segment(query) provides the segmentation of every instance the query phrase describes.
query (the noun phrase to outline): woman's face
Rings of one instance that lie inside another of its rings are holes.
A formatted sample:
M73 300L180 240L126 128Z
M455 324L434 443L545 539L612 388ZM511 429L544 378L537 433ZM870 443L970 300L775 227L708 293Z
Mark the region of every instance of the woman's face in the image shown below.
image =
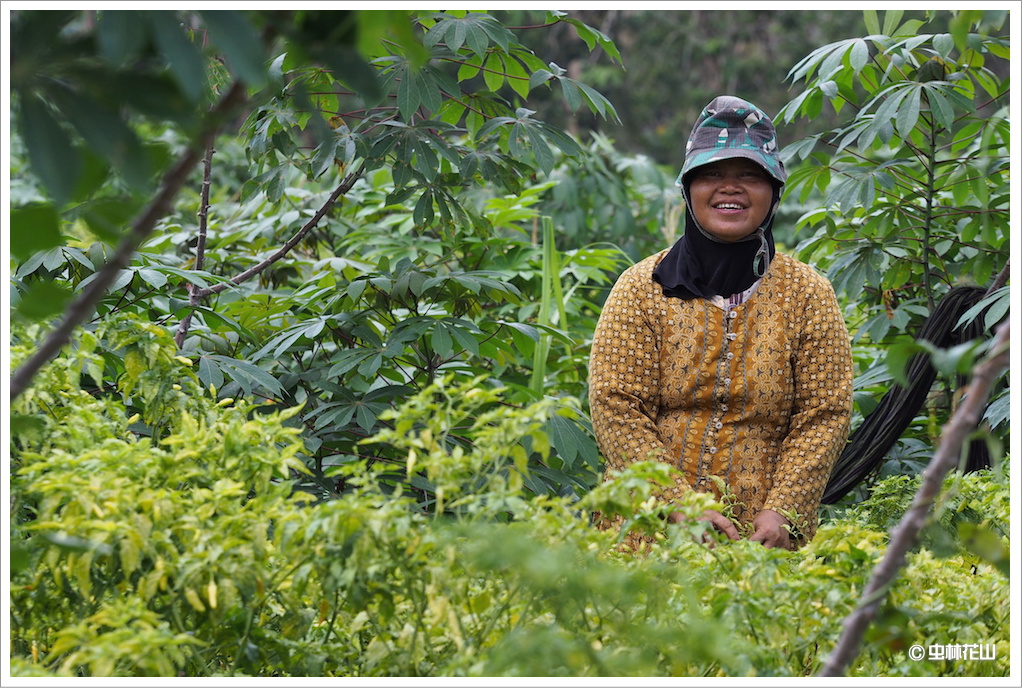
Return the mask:
M767 172L759 164L744 158L730 158L699 167L693 172L689 187L691 209L696 220L706 232L725 242L733 242L743 239L755 231L763 222L771 209L773 198L773 187Z

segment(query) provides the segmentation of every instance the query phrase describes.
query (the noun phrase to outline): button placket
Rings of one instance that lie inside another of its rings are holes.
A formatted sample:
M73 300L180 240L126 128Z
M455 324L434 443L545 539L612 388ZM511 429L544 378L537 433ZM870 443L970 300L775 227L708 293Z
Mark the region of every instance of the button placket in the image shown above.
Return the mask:
M730 309L725 314L722 325L724 331L721 346L721 353L717 363L717 378L713 396L715 403L704 437L703 449L699 464L699 476L703 475L719 448L719 433L723 428L723 418L728 408L727 401L730 395L730 388L732 380L730 376L731 362L734 358L734 354L730 349L737 336L731 329L738 315L736 310Z

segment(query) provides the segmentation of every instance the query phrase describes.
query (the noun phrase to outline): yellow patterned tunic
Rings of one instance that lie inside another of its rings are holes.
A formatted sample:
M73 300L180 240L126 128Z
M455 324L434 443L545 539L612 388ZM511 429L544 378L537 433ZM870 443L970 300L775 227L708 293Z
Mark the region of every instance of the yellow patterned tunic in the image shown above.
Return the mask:
M651 275L666 250L633 265L621 275L604 306L594 335L590 367L590 404L594 430L609 473L649 457L674 463L685 475L664 497L673 501L688 489L717 492L710 476L722 477L737 499L735 517L746 525L763 509L801 516L794 528L793 547L804 545L816 534L819 502L833 465L847 439L852 407L852 365L849 336L830 282L807 265L779 252L751 296L735 308L700 298L689 300L666 297Z

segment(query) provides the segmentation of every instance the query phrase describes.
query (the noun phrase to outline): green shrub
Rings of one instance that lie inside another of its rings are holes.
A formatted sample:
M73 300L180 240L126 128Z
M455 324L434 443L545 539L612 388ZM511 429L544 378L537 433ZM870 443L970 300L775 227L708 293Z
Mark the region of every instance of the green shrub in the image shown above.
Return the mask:
M442 378L383 419L390 428L363 442L368 455L385 443L390 454L404 456L410 487L388 480L389 463L366 460L335 468L332 476L348 485L344 497L319 502L296 488L301 440L291 415L241 401L220 401L197 386L188 387L191 368L157 345L150 354L183 389L159 388L167 410L161 436L135 435L129 413L146 395L81 390L81 371L99 363L98 355L80 341L52 363L13 411L37 419L14 433L12 491L11 668L17 676L802 676L818 672L887 544L884 528L903 510L909 490L895 482L878 484L869 502L821 528L814 542L799 552L768 550L747 541L703 546L704 523L666 526L663 507L649 497L673 469L661 463L641 463L578 497L528 493L530 459L552 456L545 433L551 417L574 412L571 401L546 399L522 408L501 403L502 391ZM852 675L1008 675L1008 578L965 541L944 557L925 547L913 553L870 632ZM943 512L974 510L991 532L1007 523L1007 467L960 479ZM905 653L910 644L995 644L994 661L911 661ZM593 512L631 514L627 527L653 534L654 543L642 556L618 549L619 534L591 526ZM424 510L414 489L424 481L443 503ZM713 504L707 495L696 495L685 507L694 516Z

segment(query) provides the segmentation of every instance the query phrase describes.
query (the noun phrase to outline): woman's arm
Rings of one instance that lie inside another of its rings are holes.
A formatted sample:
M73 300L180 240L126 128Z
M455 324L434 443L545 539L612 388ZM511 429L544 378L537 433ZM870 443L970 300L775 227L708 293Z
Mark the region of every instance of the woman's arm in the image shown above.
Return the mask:
M644 261L625 271L614 286L602 310L594 335L590 359L589 378L589 401L594 433L609 470L619 470L636 461L655 459L665 451L655 425L659 404L659 359L660 339L659 324L650 312L653 286L649 270Z
M849 335L835 295L829 283L820 278L816 289L810 291L800 324L801 331L793 365L795 394L789 431L782 444L772 486L763 507L785 516L798 514L800 523L795 523L798 544L806 542L815 534L820 500L834 463L847 440L852 410L852 390L853 368Z

